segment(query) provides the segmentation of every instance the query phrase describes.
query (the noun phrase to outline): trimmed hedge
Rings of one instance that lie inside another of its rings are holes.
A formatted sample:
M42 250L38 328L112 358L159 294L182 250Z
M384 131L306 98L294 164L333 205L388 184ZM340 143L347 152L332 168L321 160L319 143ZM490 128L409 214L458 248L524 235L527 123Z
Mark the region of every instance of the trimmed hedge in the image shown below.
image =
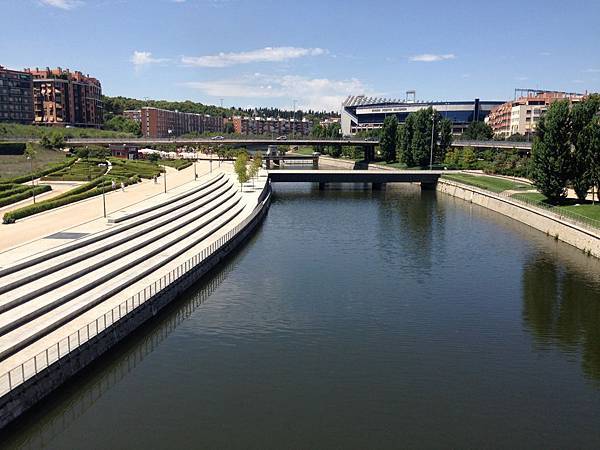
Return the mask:
M32 189L28 187L29 189L20 192L10 196L0 198L0 207L2 207L24 200L33 196ZM33 192L37 195L52 190L51 186L47 185L40 185L33 188Z
M19 184L8 184L6 185L0 185L2 187L7 187L4 189L0 189L0 198L8 197L15 194L31 189L31 186L27 185Z
M62 206L99 195L102 193L101 187L104 186L106 192L111 190L111 180L101 177L91 182L48 200L33 205L29 205L19 209L5 213L3 217L3 223L7 224L12 223L19 219ZM126 185L134 184L140 181L139 177L135 176L127 180L123 180ZM114 189L117 189L121 186L118 186Z
M25 182L31 181L33 175L33 179L40 178L51 173L61 170L75 163L77 159L75 158L69 158L68 160L62 163L54 164L43 170L40 170L24 175L9 179L0 179L0 184L9 183L17 184Z

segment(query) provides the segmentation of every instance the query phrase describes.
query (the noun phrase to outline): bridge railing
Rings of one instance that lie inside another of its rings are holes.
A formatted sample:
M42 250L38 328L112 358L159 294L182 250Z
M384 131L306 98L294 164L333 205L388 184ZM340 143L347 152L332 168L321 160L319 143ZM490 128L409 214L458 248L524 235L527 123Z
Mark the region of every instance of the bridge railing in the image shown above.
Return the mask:
M263 199L250 215L232 229L195 255L107 312L71 334L48 347L44 350L0 376L0 397L6 395L16 388L46 369L77 350L83 345L132 313L158 294L167 290L176 281L188 276L200 267L204 261L213 255L238 235L262 210L263 205L268 199Z

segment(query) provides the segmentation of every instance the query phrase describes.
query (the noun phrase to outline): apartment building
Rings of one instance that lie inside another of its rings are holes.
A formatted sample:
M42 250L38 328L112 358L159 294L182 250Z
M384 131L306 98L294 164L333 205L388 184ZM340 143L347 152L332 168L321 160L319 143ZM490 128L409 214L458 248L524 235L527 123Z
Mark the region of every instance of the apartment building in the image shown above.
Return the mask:
M101 83L96 79L78 71L72 72L67 69L58 68L54 69L41 69L25 69L33 78L34 112L34 123L42 125L61 126L100 127L103 122L103 109Z
M306 136L310 134L312 130L312 122L306 119L288 119L268 117L249 117L235 116L228 120L232 122L236 134L255 135L269 134L276 135L287 135Z
M122 115L127 118L135 121L139 123L141 122L141 110L125 110Z
M503 104L493 109L485 120L491 127L496 137L506 138L514 134L529 135L535 134L540 119L553 101L568 99L572 103L580 102L584 98L584 94L560 92L556 91L516 90L526 95L516 96L515 100Z
M0 122L14 122L28 124L33 122L33 83L31 74L23 71L9 70L0 65Z
M188 133L196 132L200 133L211 132L222 132L223 128L223 118L214 116L191 113L186 113L150 107L145 107L140 110L141 131L144 137L157 138L162 138L179 136ZM128 117L135 117L131 113Z

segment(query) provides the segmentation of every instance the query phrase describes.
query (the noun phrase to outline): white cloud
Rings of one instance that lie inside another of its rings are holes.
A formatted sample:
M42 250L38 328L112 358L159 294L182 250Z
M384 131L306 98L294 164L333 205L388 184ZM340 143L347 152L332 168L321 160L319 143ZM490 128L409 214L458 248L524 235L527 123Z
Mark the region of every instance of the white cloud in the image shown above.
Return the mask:
M586 73L600 73L600 69L589 68L584 71Z
M55 7L61 9L66 10L70 10L83 3L78 0L40 0L41 3L47 6Z
M584 82L584 80L579 79L575 79L571 81L574 83L579 84L583 84Z
M214 97L232 97L254 99L271 99L275 98L286 99L286 103L292 104L292 99L298 99L298 106L303 109L328 110L338 110L343 100L350 94L364 94L373 95L360 80L354 78L342 80L333 80L325 78L310 78L297 75L272 76L256 73L255 74L229 79L185 83L186 86L196 89L207 95Z
M539 53L541 57L542 56L551 56L551 52L545 51L543 51Z
M234 65L261 62L280 62L307 56L318 56L326 53L326 50L319 48L281 47L265 47L265 48L244 52L240 52L220 53L216 55L209 55L196 57L188 56L182 56L181 61L185 65L201 67L214 68L226 67Z
M423 54L411 56L409 57L409 61L418 62L436 62L446 60L451 60L456 58L455 54L449 53L451 54Z
M169 60L166 58L154 58L151 52L139 51L134 51L130 58L130 62L133 63L136 68L152 64L165 62Z

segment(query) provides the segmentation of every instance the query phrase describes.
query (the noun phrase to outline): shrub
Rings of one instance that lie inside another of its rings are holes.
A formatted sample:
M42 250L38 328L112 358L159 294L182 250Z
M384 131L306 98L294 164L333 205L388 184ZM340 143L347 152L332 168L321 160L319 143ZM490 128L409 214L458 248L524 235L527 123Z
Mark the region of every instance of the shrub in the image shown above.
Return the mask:
M32 189L27 185L27 190L16 193L10 196L0 198L0 207L12 204L28 198L32 197ZM40 185L33 188L33 192L37 195L52 190L51 186L47 185Z

